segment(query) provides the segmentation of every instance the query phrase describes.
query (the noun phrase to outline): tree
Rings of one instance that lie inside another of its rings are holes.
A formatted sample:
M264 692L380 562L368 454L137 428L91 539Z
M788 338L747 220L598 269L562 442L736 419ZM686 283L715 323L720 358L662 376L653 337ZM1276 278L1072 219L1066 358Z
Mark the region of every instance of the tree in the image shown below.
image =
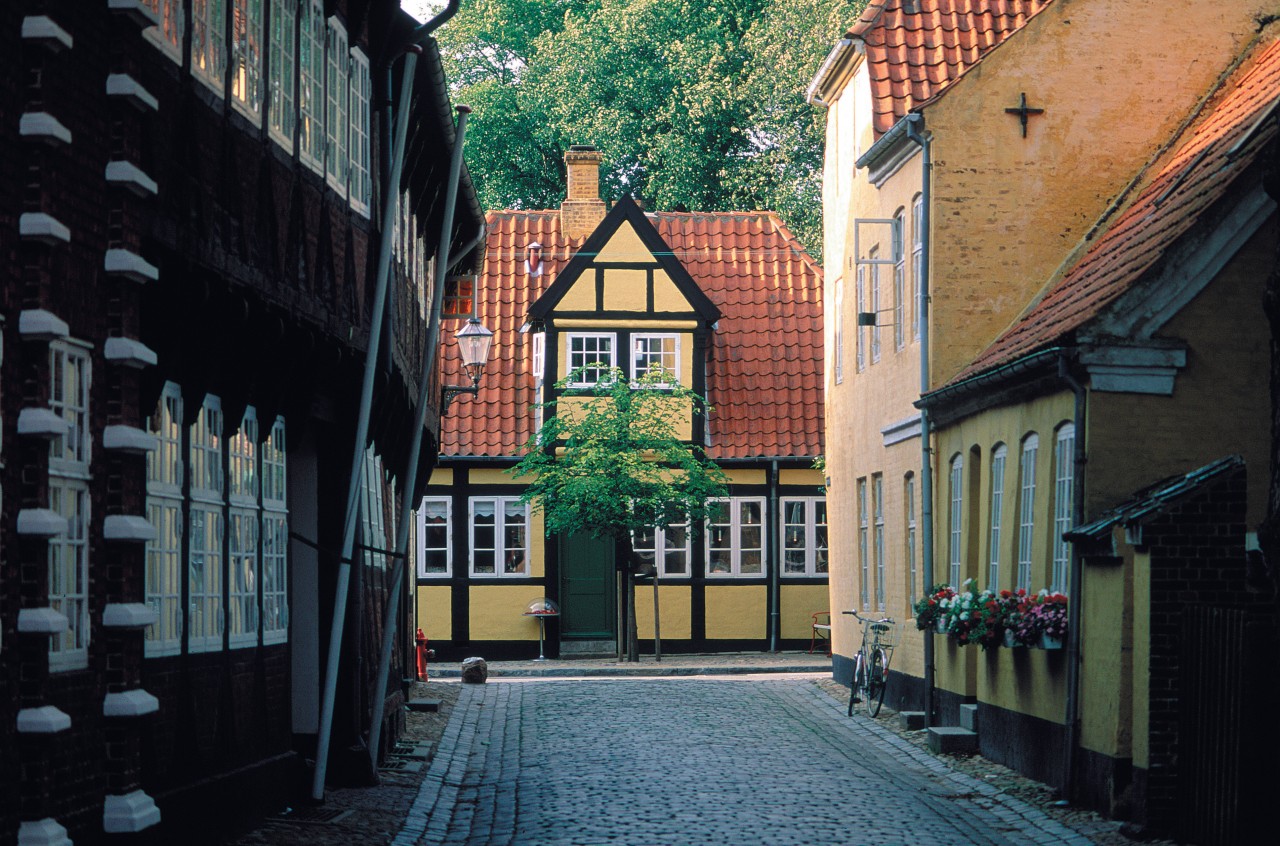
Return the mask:
M526 446L525 456L508 473L531 481L520 498L543 512L547 535L582 533L613 541L618 569L626 573L630 660L637 660L634 603L634 577L641 563L632 546L633 534L687 523L694 532L705 519L713 499L727 497L726 476L696 445L679 438L680 424L707 410L701 397L684 387L667 381L663 373L650 373L633 384L616 368L592 388L570 388L582 373L576 371L557 384L558 401L544 404L548 419Z

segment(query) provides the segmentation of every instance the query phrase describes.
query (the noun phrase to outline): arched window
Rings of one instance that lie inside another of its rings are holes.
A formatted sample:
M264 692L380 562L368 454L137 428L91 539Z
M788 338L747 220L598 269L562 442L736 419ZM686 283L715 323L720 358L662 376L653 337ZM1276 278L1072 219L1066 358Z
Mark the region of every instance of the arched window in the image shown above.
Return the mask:
M1075 432L1074 424L1068 422L1058 427L1055 446L1055 456L1053 548L1053 563L1050 585L1052 591L1066 592L1070 558L1069 544L1063 536L1071 529L1074 515L1073 505Z
M1004 444L998 444L992 452L991 465L991 491L989 547L989 572L988 587L993 590L1000 590L1000 570L1003 541L1002 529L1004 500L1005 470L1008 450Z
M1025 437L1022 444L1019 468L1019 501L1018 505L1019 523L1018 550L1018 567L1016 587L1031 590L1031 574L1034 528L1034 516L1036 481L1036 463L1038 452L1038 435L1032 433Z

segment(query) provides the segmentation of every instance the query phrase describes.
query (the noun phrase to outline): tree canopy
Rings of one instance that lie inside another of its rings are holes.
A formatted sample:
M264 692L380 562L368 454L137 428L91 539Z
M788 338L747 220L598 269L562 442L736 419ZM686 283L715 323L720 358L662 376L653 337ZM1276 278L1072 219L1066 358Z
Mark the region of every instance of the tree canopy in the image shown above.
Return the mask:
M570 144L595 144L605 156L601 185L606 201L632 194L654 210L714 211L775 209L814 255L821 247L821 178L825 112L804 103L804 90L837 36L854 20L865 0L477 0L468 3L438 35L455 101L468 103L476 111L469 129L468 164L483 204L489 208L556 208L565 195L562 155Z

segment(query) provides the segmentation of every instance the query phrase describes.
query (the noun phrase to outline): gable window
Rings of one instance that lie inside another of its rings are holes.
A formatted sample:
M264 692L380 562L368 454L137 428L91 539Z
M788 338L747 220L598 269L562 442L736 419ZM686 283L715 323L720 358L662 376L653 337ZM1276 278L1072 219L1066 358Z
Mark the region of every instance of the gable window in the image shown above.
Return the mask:
M907 473L904 480L905 542L906 546L905 553L909 583L908 588L908 598L909 608L913 609L918 596L917 591L918 578L917 573L916 540L917 531L915 497L915 481L913 473Z
M949 482L950 519L949 528L949 574L950 584L959 588L962 582L963 476L963 457L958 455L951 460Z
M615 352L615 335L608 333L572 333L567 336L568 348L568 370L574 381L570 382L570 387L588 387L596 385L605 380L616 365Z
M709 576L737 576L750 577L764 575L763 521L764 498L753 497L745 498L734 497L712 501L707 522L707 571Z
M921 326L925 297L922 285L924 276L923 231L923 210L922 197L917 194L912 203L912 253L911 290L911 325L913 338L917 340L921 338Z
M867 479L859 478L856 484L856 503L858 518L858 548L860 572L859 598L862 610L870 610L870 595L869 591L870 575L868 533L869 532L867 494Z
M221 404L217 397L207 395L190 434L189 464L191 472L190 479L188 585L189 631L189 649L193 652L217 650L221 648L224 623L223 578L224 499L225 489L222 467L223 449Z
M269 80L268 127L271 138L288 150L292 150L296 121L296 101L295 88L296 80L297 0L271 0L269 51Z
M649 374L657 375L664 374L668 376L669 381L665 379L654 387L667 387L680 381L679 363L680 357L680 337L675 334L646 334L633 336L632 371L632 378L637 380Z
M905 256L903 247L904 229L904 219L903 212L899 211L894 216L892 257L894 262L893 269L893 320L895 349L902 349L905 344L905 315L904 311L905 299Z
M68 432L52 440L49 447L49 508L67 521L67 531L49 540L47 558L49 607L64 614L68 621L68 629L52 637L49 646L49 661L51 670L79 669L88 666L89 622L88 607L89 551L87 536L90 504L88 486L91 438L89 426L91 370L88 350L69 341L50 343L50 408L67 423Z
M468 317L474 314L474 294L476 277L472 275L450 277L446 280L442 306L442 317Z
M783 574L796 576L825 576L828 572L827 516L825 497L803 497L799 498L782 498L781 503L783 550Z
M157 448L147 454L146 504L148 520L156 531L156 538L146 544L145 596L147 605L156 613L157 621L145 629L144 653L147 657L176 654L180 651L183 631L182 580L183 495L182 491L185 462L182 439L182 400L178 385L168 381L163 388L156 412L152 417L148 429L157 441Z
M232 104L258 126L261 116L262 96L262 76L263 0L232 0L232 77L231 84Z
M690 533L688 523L674 525L669 525L665 529L651 528L635 533L632 539L633 549L640 560L655 567L658 573L663 576L687 576L689 572L689 563L691 552Z
M873 541L874 559L876 575L876 592L877 610L884 611L886 607L885 590L885 564L883 478L881 474L875 474L872 478L872 505L874 537Z
M326 173L329 185L345 195L347 188L349 126L347 118L348 98L348 78L350 62L346 29L336 17L330 17L327 23L326 36L327 60L327 111L325 117L325 124L327 128Z
M452 500L448 497L424 497L418 513L418 534L420 541L419 570L418 574L420 578L437 577L448 577L451 572L452 550L451 524L452 514Z
M324 100L326 23L324 17L323 0L303 0L302 19L299 30L299 156L301 161L317 172L323 172L325 143L324 122L325 98Z
M350 106L350 202L353 209L365 216L369 216L372 200L370 125L371 78L368 58L358 49L352 49L351 54ZM424 250L419 249L419 279L425 280Z
M834 349L833 354L833 368L835 384L841 384L843 380L843 335L843 317L844 279L839 277L836 281L835 290L835 304L833 338Z
M168 57L181 65L185 25L185 17L183 7L183 0L144 0L145 4L154 12L159 20L158 25L148 27L144 32L144 36L161 50Z
M192 30L191 61L192 73L218 95L222 97L227 65L227 50L225 29L226 21L226 0L192 0L191 11Z
M499 577L510 576L523 577L528 575L528 506L515 497L474 497L470 501L471 576Z
M1075 429L1073 424L1065 423L1058 429L1055 447L1054 514L1053 537L1053 568L1050 581L1050 590L1061 592L1066 591L1070 560L1069 544L1063 536L1072 528L1073 514L1074 461Z
M1038 436L1033 433L1025 438L1022 445L1019 467L1020 481L1019 514L1018 559L1017 581L1014 587L1030 590L1034 531L1035 527L1034 515L1036 484L1036 464L1038 449Z
M284 417L277 416L270 433L261 446L262 514L261 544L262 548L262 624L264 644L283 642L288 638L289 613L288 596L288 516L286 500L286 427Z
M1000 579L1001 550L1003 541L1002 532L1003 502L1007 448L1004 444L1000 444L993 450L991 462L991 505L989 542L990 546L988 587L993 590L1000 590Z

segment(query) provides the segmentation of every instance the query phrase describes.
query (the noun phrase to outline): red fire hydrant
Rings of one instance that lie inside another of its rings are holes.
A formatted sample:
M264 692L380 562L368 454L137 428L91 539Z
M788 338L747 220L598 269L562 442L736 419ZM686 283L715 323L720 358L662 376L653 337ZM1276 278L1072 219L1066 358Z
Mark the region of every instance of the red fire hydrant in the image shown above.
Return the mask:
M427 681L428 677L427 662L435 657L435 653L433 649L427 649L428 640L420 626L416 632L415 640L417 645L417 676L420 681Z

